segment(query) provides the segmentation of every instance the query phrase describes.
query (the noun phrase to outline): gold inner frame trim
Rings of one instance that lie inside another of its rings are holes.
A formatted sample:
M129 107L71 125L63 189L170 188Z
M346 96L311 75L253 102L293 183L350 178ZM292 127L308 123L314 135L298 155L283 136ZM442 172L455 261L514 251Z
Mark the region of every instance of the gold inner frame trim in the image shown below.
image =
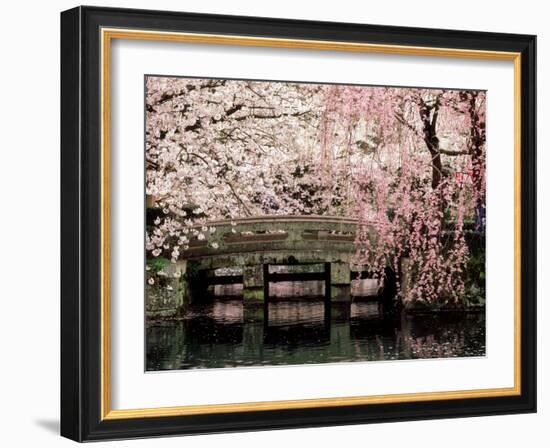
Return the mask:
M297 409L390 403L420 402L425 401L509 396L521 395L521 177L521 53L462 49L311 40L152 31L132 29L101 28L101 214L101 348L101 420L195 415L221 413ZM119 39L265 47L376 53L436 57L445 57L513 61L514 65L514 387L466 390L323 398L218 404L126 409L111 409L110 368L110 147L110 52L112 39Z

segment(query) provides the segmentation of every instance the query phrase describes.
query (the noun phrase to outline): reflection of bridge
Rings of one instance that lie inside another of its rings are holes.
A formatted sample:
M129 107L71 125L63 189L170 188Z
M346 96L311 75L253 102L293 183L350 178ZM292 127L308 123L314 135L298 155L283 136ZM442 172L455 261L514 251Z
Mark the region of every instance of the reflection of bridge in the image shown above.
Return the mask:
M269 305L269 313L261 321L246 318L246 313L233 301L205 305L198 316L180 323L168 325L150 325L147 330L147 362L156 370L204 367L222 367L250 365L305 364L346 360L384 360L389 351L406 350L410 340L409 320L398 316L383 316L378 313L376 304L350 304L350 315L345 318L327 317L322 303L313 300L306 306L293 306L288 303L273 303ZM427 331L420 329L420 337Z
M351 299L351 263L355 250L354 245L357 221L350 218L317 216L261 216L250 218L236 219L233 224L229 221L215 221L207 223L208 228L215 227L216 231L203 240L194 238L190 241L189 249L181 253L179 262L171 266L172 273L177 270L181 275L175 289L176 308L195 302L206 295L206 287L213 285L242 283L244 305L264 304L269 297L269 283L281 281L324 281L326 301L350 303Z

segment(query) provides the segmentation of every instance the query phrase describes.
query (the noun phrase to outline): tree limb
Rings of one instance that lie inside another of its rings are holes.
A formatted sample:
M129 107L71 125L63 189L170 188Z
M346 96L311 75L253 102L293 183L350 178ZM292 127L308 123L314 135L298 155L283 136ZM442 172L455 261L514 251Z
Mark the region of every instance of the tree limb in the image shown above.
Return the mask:
M440 148L439 147L439 152L442 154L450 156L457 156L464 155L468 155L471 153L467 150L457 151L448 150Z

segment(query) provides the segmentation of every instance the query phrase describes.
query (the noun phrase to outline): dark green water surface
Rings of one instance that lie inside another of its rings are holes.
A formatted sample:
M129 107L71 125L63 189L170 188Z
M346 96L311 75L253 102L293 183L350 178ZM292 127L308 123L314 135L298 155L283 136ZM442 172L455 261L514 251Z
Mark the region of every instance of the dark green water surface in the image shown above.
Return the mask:
M219 299L210 304L194 307L184 319L148 323L146 329L147 371L270 365L291 365L321 363L480 356L485 356L485 316L483 312L469 313L438 313L423 315L404 315L387 318L379 314L377 303L352 303L349 317L328 312L321 300L281 301L270 303L264 319L248 321L243 316L242 300Z

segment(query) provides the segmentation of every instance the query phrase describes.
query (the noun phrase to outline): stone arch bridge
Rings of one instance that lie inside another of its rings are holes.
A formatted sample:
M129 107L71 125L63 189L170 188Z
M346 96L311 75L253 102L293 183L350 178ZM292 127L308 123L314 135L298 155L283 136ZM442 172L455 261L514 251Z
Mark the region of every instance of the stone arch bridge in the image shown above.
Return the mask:
M269 283L282 281L313 280L324 281L325 300L331 303L350 303L351 297L352 262L355 251L354 243L358 220L348 218L325 216L283 216L272 215L237 219L233 222L226 220L209 222L205 225L217 229L205 240L191 239L188 250L182 252L178 261L167 268L169 276L179 272L179 278L173 281L171 298L161 300L166 305L164 311L161 304L147 303L148 315L163 315L177 314L205 295L205 288L212 285L242 283L244 307L265 304L269 300ZM237 275L219 274L222 268L242 268L242 272ZM287 266L284 272L273 272L272 266ZM307 266L316 266L308 270Z

